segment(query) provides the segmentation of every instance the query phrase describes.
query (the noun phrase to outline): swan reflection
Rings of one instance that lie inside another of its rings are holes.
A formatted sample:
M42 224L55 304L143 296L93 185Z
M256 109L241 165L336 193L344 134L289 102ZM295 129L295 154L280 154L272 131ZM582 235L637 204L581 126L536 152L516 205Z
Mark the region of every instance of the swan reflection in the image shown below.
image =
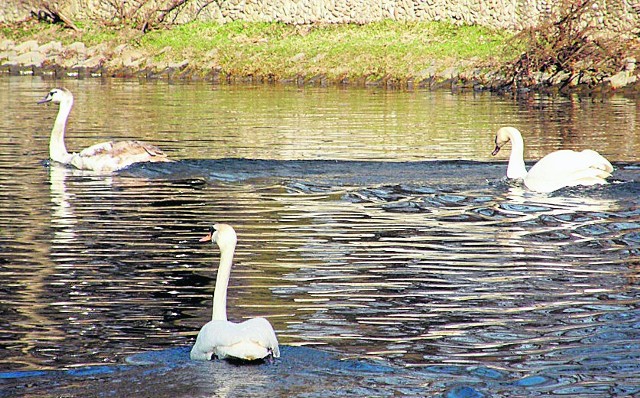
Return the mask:
M77 222L71 202L73 201L73 195L67 192L66 181L72 171L66 167L62 165L52 163L49 168L49 180L50 194L52 206L51 219L51 224L54 231L53 243L62 244L75 240L76 236L75 226Z

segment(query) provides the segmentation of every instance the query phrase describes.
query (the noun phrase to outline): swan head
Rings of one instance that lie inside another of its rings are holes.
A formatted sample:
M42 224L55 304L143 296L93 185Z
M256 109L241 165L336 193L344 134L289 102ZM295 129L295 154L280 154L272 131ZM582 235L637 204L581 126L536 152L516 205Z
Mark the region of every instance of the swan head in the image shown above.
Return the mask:
M64 101L73 100L73 96L71 92L64 88L54 88L42 99L37 102L38 104L49 103L49 102L59 104Z
M497 131L495 139L495 147L492 153L492 157L496 155L504 145L511 141L512 138L519 136L521 137L520 132L516 128L512 127L502 127Z
M209 233L204 237L200 239L200 242L204 242L211 241L217 244L219 248L223 251L228 248L235 248L237 241L237 236L235 230L230 225L226 224L213 224L209 229Z

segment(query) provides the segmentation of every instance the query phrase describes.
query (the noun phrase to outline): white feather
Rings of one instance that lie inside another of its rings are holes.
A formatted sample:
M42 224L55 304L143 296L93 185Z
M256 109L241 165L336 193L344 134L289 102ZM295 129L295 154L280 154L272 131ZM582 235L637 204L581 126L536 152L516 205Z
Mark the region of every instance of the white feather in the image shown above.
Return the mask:
M219 246L221 254L213 300L212 320L201 328L190 354L192 360L208 360L215 356L221 359L228 358L233 358L245 360L255 360L262 359L270 355L274 357L280 357L279 346L275 332L269 321L264 318L253 318L240 323L235 323L227 321L226 308L227 287L237 238L235 232L231 226L224 224L216 224L213 231L200 241L206 241L211 240Z
M547 193L566 187L581 185L607 184L606 178L610 177L613 170L611 163L605 158L594 150L586 150L579 152L571 150L560 150L551 153L540 159L527 173L523 159L524 145L521 134L518 130L512 127L503 127L496 133L496 147L493 153L495 155L503 145L510 141L513 144L507 170L507 178L521 178L527 188L533 191Z

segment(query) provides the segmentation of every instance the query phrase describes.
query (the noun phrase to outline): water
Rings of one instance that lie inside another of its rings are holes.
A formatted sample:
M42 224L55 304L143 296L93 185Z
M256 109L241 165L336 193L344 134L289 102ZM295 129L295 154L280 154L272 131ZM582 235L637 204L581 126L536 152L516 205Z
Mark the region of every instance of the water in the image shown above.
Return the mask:
M539 98L517 101L489 95L322 88L227 86L88 80L62 82L77 95L67 135L67 147L76 150L109 138L140 138L160 145L177 163L137 166L111 176L99 176L47 164L48 139L56 108L34 104L58 83L27 77L0 78L0 349L0 396L431 396L626 396L640 393L640 319L638 284L640 232L637 102L620 96L601 102ZM268 316L283 346L283 357L274 363L239 367L225 362L195 363L188 360L188 348L209 316L218 251L209 244L197 243L212 222L228 222L238 230L239 243L229 291L229 318ZM616 183L607 186L567 190L539 196L503 181L506 155L491 159L493 132L501 125L517 125L524 133L528 160L560 148L595 148L614 162Z

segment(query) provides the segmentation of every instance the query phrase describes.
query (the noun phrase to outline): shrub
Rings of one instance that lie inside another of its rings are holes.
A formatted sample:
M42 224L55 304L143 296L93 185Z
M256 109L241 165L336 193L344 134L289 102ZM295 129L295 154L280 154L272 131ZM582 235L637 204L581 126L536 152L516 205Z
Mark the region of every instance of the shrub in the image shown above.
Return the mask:
M631 55L636 42L632 37L625 39L614 31L606 31L599 27L595 4L595 0L560 0L556 8L546 15L538 25L524 30L515 36L515 43L525 50L518 59L507 66L507 74L510 87L515 89L543 84L585 84L593 86L602 82L604 77L615 73L625 66L625 59Z

